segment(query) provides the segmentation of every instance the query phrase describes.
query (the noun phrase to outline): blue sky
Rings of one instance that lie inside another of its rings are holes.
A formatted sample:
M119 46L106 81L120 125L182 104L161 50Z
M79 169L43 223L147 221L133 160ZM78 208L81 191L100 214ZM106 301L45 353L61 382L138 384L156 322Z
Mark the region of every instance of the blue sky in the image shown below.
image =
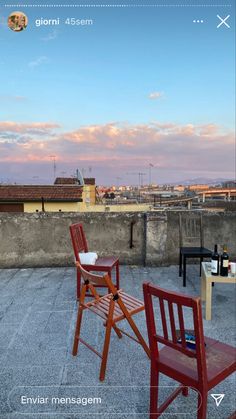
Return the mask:
M0 105L0 181L30 181L32 172L45 182L51 181L51 166L50 155L56 155L58 175L64 170L69 175L78 167L92 170L99 183L115 183L115 178L123 173L122 183L132 182L132 178L125 176L128 171L148 171L149 162L154 165L153 181L168 182L195 177L234 177L235 125L234 115L235 79L235 43L233 7L214 7L133 7L59 8L1 7L0 12L0 41L1 45L0 68L1 76ZM15 10L20 10L28 16L29 24L25 31L14 33L6 25L8 15ZM64 25L66 17L93 19L93 25L81 27ZM60 18L60 26L35 26L35 19L47 19ZM223 25L217 29L220 22L217 14L224 18L229 14L230 29ZM133 4L129 1L121 3L112 1L108 4ZM204 19L202 24L193 23L193 19ZM201 4L196 0L190 4ZM153 4L162 4L153 0Z

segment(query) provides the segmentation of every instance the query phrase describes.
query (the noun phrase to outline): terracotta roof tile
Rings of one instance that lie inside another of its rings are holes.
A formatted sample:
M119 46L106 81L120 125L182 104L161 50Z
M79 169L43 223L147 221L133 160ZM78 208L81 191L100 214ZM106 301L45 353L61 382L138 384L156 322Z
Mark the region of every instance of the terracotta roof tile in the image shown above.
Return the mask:
M52 185L0 185L0 201L8 202L41 201L42 197L43 197L45 201L53 201L82 202L82 187L78 186Z
M74 177L75 178L61 177L57 177L54 183L56 185L58 184L63 185L80 184L78 179ZM95 185L95 178L84 178L84 181L85 185Z
M84 181L85 185L95 185L95 178L84 178Z
M57 177L54 183L56 186L57 184L64 185L69 185L74 184L72 185L79 184L79 181L75 178L69 177L71 178L65 177Z

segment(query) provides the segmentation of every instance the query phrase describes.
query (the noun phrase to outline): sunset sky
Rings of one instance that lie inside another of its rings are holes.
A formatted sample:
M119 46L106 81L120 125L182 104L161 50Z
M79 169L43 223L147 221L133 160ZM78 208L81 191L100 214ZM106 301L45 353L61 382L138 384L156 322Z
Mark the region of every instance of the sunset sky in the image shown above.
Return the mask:
M56 156L56 176L71 176L77 168L84 169L84 175L96 177L97 184L138 183L138 172L147 173L143 183L148 182L148 167L152 163L152 181L161 183L172 182L199 177L231 179L235 177L235 121L234 117L235 77L235 35L233 7L145 7L145 3L169 5L174 2L142 1L142 7L130 7L132 1L112 2L106 4L126 5L126 7L76 7L70 8L0 7L0 81L0 182L35 183L51 183L53 179L53 164L51 156ZM16 33L7 28L7 17L15 10L20 10L28 16L29 24L26 30ZM65 26L65 20L72 17L79 19L93 19L93 26ZM35 26L35 19L60 19L60 26ZM229 15L227 22L230 28L223 24L218 28L220 21L217 14L224 18ZM66 5L82 3L66 1ZM199 18L204 23L192 23ZM174 3L187 4L191 2L183 1ZM34 4L45 4L35 0ZM190 4L201 4L198 0ZM227 0L222 3L231 5Z

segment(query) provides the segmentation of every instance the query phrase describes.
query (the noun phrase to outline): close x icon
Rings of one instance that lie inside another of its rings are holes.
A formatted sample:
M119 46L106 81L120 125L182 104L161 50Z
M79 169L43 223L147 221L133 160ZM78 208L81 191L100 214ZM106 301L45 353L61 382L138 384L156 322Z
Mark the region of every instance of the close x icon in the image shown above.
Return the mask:
M228 28L230 28L230 26L227 22L227 21L230 17L230 15L229 15L224 18L223 18L219 15L217 15L217 17L220 21L221 22L217 25L217 29L221 27L226 26Z

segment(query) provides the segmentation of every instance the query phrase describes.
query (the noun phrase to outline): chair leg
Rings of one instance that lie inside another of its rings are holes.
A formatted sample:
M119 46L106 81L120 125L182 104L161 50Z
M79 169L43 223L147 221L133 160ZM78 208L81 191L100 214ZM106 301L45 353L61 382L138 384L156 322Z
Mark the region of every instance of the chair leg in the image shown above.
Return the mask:
M179 277L183 276L182 275L182 254L180 250L179 255Z
M108 355L110 340L111 330L113 326L113 325L112 321L113 317L115 302L111 300L110 304L107 322L106 329L104 344L103 348L102 359L100 370L100 375L99 377L100 381L104 381L105 377L106 368Z
M206 391L201 393L198 396L198 410L197 419L206 419L207 411L207 393Z
M152 366L152 362L151 364L151 368L150 387L150 419L157 419L159 416L157 412L158 408L158 390L159 378L159 374L156 370L155 366Z
M189 392L189 391L188 387L183 387L182 391L182 395L186 397L188 396Z
M119 338L121 339L122 338L122 334L119 328L118 328L114 323L113 326L112 326L114 330L118 337Z
M119 267L119 261L116 265L116 287L119 291L120 287L120 282Z
M138 340L142 346L149 358L150 358L150 351L145 341L136 325L132 318L127 314L125 313L126 318L130 325L130 326L138 339Z
M78 348L80 333L82 318L83 312L83 308L80 306L79 306L77 318L75 333L74 337L73 350L72 352L73 356L76 356L78 352Z
M115 322L114 324L113 322L112 327L114 330L118 337L118 338L122 338L123 337L121 332L119 328L115 325ZM104 324L105 328L107 326L107 322L105 322Z
M184 256L183 259L183 286L186 287L186 256Z
M72 352L73 356L76 356L78 351L78 346L79 342L81 325L82 321L83 309L83 305L85 297L85 295L87 287L85 284L82 288L80 295L79 302L78 312L77 317L75 332L74 339L73 348Z
M81 274L78 268L77 269L77 299L78 301L80 297L81 281Z

